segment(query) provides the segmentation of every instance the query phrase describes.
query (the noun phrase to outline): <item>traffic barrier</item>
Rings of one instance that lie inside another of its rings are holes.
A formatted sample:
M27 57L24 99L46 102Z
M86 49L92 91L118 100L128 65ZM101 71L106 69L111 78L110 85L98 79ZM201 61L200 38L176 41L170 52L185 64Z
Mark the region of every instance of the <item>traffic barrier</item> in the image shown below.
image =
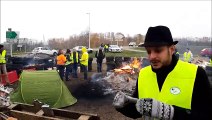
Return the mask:
M15 70L13 71L7 72L9 81L10 83L14 83L15 82L19 80L17 79L19 79L17 74ZM2 84L6 84L5 75L6 74L2 74L0 75L2 79Z

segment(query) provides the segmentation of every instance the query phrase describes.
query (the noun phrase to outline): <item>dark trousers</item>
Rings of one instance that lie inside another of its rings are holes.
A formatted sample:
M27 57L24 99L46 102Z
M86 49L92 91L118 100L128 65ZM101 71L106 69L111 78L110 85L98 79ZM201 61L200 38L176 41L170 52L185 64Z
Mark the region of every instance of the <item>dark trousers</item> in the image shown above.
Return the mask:
M66 67L65 78L67 82L69 79L70 74L71 76L72 66L70 63L69 65L64 66Z
M102 63L98 63L97 61L97 70L98 72L102 72Z
M64 72L65 66L63 65L57 65L57 70L59 70L59 74L62 81L64 77Z
M72 73L74 78L78 78L77 73L78 64L77 63L73 63L72 69Z
M83 65L82 64L82 68L84 73L84 80L85 80L89 79L87 78L88 70L87 66Z

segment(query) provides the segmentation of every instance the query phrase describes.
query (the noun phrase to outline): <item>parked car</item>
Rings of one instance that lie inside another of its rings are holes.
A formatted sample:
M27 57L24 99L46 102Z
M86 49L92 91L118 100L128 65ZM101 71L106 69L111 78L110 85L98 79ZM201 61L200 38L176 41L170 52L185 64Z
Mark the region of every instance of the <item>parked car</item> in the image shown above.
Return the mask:
M129 46L134 47L136 46L136 42L131 42L130 41Z
M203 56L208 57L212 56L212 48L205 48L201 50L200 55Z
M109 52L122 52L122 48L117 45L110 45L109 48Z
M143 47L141 45L144 43L142 42L138 44L138 47Z
M84 47L86 46L76 46L72 49L76 49L75 50L80 53L82 52L82 47ZM93 51L93 49L91 48L86 47L86 48L88 53L92 53Z
M47 47L37 47L33 49L32 52L34 54L41 53L51 55L56 56L58 52L57 50L51 49Z

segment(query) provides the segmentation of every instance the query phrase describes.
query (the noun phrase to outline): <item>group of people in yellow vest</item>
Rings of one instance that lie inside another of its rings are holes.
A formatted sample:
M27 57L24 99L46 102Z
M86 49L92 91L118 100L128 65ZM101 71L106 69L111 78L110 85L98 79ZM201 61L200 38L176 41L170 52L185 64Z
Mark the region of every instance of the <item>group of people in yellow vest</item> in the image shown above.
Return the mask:
M186 48L186 50L183 55L183 61L190 63L191 63L193 59L193 55L190 49L188 48ZM175 56L179 59L180 54L179 53L177 49L175 49Z
M63 81L65 75L65 80L68 81L71 74L72 72L73 78L78 78L77 71L78 67L78 63L80 63L82 71L84 72L84 79L87 80L88 78L87 74L88 70L87 66L88 66L89 53L88 55L87 50L84 46L82 49L82 54L79 60L79 54L74 48L72 53L69 48L68 50L67 48L66 54L61 48L58 52L57 59L56 57L57 65L57 69L59 72L60 77ZM65 70L67 71L64 71Z

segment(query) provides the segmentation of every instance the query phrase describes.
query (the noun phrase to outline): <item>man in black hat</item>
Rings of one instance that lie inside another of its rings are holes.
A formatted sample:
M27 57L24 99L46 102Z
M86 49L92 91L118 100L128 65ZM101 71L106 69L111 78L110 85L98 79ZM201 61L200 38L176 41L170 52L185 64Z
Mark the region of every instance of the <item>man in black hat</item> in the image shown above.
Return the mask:
M144 68L140 70L139 76L137 82L135 91L133 95L132 94L133 99L121 92L118 92L114 99L113 104L116 109L123 114L129 117L133 118L137 118L142 117L145 119L149 119L156 118L154 119L177 120L212 120L210 113L211 113L211 93L210 84L208 78L204 69L198 66L180 60L174 55L175 49L175 45L179 42L173 40L171 33L168 27L164 26L158 26L154 27L150 27L147 32L143 46L146 50L148 54L148 58L151 65Z

